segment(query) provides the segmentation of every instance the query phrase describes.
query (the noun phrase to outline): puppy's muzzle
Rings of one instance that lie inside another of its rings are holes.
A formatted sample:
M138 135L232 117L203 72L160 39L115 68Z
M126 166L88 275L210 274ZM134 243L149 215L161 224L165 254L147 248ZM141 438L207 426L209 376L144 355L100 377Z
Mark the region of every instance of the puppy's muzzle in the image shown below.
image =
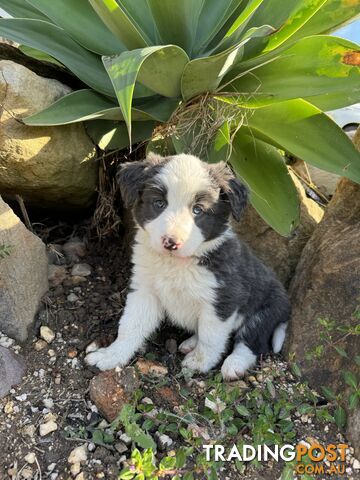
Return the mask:
M166 235L162 237L162 243L165 249L170 251L174 251L179 249L182 245L183 244L172 237Z

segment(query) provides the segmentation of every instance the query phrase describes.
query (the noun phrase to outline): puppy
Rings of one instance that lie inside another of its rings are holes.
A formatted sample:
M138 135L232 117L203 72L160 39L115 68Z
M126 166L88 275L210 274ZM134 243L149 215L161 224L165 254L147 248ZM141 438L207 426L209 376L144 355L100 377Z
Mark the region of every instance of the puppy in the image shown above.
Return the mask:
M145 341L159 326L164 318L192 333L191 337L180 345L179 349L186 355L182 364L192 370L206 372L216 366L226 351L229 340L233 340L234 346L232 353L224 360L221 370L223 378L229 380L237 379L256 363L257 357L270 351L279 352L283 343L290 312L289 302L284 289L271 270L262 264L232 231L229 221L231 215L238 221L247 202L247 189L232 173L225 163L207 164L193 156L184 154L165 158L152 155L146 160L122 165L118 175L122 196L126 206L132 207L137 229L132 257L133 271L125 308L119 324L118 337L109 347L100 349L86 356L87 362L103 370L126 365Z

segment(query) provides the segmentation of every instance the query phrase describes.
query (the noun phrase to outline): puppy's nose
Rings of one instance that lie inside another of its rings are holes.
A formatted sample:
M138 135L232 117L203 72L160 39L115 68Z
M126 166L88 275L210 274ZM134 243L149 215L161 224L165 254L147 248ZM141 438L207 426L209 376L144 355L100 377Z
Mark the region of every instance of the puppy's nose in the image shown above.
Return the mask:
M173 251L177 250L181 245L181 243L176 241L173 237L168 236L164 236L162 239L162 241L164 248L168 250Z

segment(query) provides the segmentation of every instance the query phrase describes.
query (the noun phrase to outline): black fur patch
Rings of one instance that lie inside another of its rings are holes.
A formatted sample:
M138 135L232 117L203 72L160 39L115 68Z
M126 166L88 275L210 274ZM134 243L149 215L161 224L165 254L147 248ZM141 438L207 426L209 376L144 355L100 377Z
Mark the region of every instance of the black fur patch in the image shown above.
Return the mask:
M257 355L270 351L272 336L277 325L288 321L290 314L290 304L285 290L272 271L260 262L246 245L235 237L227 240L218 248L200 259L200 263L214 273L218 283L216 294L215 310L220 319L225 321L235 312L244 316L244 321L235 337L236 342L242 341Z

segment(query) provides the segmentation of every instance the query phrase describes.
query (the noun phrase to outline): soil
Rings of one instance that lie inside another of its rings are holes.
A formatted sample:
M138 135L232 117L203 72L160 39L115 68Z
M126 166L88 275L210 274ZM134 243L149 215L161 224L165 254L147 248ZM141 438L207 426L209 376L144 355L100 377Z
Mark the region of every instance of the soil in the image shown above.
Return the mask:
M78 438L85 427L101 420L100 415L88 395L89 380L98 372L84 364L85 348L95 339L105 346L116 336L117 324L125 302L128 280L131 268L129 260L129 246L122 243L121 238L113 238L102 243L91 241L87 244L85 257L79 260L91 266L91 274L81 283L74 285L70 272L74 262L55 254L55 263L65 264L68 274L62 285L51 288L44 300L33 331L25 345L20 346L12 343L11 347L26 359L27 372L22 384L11 390L10 394L0 400L0 480L25 478L59 480L72 478L68 456L75 447L85 444L88 448L87 461L80 466L85 479L117 479L125 456L112 448L97 446ZM146 352L169 368L169 392L178 392L183 385L176 376L180 371L181 353L169 353L165 347L166 340L175 339L178 344L187 336L182 332L167 327L146 344ZM320 439L324 443L337 443L343 439L332 423L326 429L323 424L305 424L299 421L297 439L303 439L310 434ZM72 236L83 234L83 225L73 230L72 226L63 225L60 229L48 230L45 240L53 244L52 250ZM56 334L55 340L38 352L35 347L41 325L48 325ZM280 469L276 467L260 475L256 471L243 476L255 480L263 477L270 480L280 477ZM50 418L57 424L57 430L45 436L39 435L39 426ZM145 388L155 404L165 401L149 383ZM269 358L267 362L286 372L287 366L282 360ZM223 478L240 478L230 465L225 469ZM202 401L200 392L194 388L191 392L195 402ZM24 458L31 452L35 453L35 463L28 463ZM12 341L0 335L0 343L7 345ZM357 478L351 470L349 475L340 478ZM181 445L181 436L171 448ZM288 372L289 380L294 377ZM129 456L131 449L124 453Z

